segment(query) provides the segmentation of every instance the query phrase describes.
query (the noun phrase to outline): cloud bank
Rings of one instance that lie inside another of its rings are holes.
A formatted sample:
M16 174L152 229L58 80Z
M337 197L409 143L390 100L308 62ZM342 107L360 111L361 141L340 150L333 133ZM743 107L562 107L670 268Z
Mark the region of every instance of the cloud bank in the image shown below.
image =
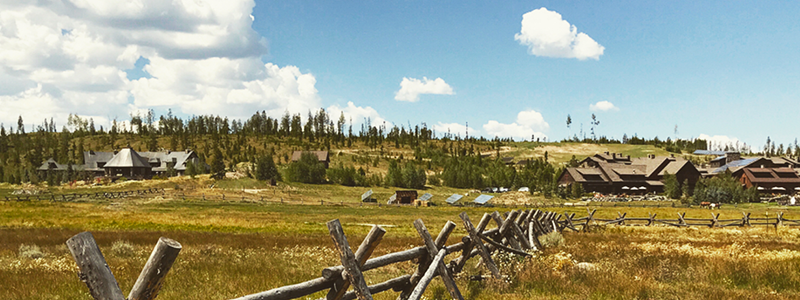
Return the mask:
M464 124L456 123L445 123L439 122L432 127L436 132L440 136L449 132L451 134L455 136L459 136L463 138L467 138L467 131L469 134L469 136L481 136L478 130L472 127L468 127Z
M446 83L443 79L438 78L431 80L425 77L421 80L414 78L406 78L404 77L400 84L401 88L397 92L395 96L395 100L402 101L415 102L419 101L419 95L424 94L449 95L454 94L452 87Z
M578 32L575 26L562 19L561 15L554 11L550 11L543 7L524 14L521 24L521 31L513 37L522 45L527 46L530 54L537 56L563 58L575 58L581 60L591 59L598 60L603 53L605 48L599 44L586 34L582 32Z
M725 150L726 145L731 150L737 149L741 149L747 145L737 138L723 135L716 135L712 136L705 134L700 134L697 138L705 140L709 143L709 150L715 150L720 151Z
M28 123L51 117L64 121L70 112L101 120L117 117L127 118L128 113L147 108L171 108L186 114L217 114L237 118L246 117L257 111L266 110L269 115L278 116L287 111L301 114L321 107L314 75L302 72L295 66L280 66L262 62L260 57L268 53L267 41L251 28L254 19L251 13L255 4L253 0L141 1L107 1L34 1L18 3L0 3L0 80L10 83L0 89L0 122L14 123L21 113ZM150 61L139 71L151 75L138 78L129 78L127 71L136 69L135 64L141 57Z
M335 104L328 107L327 111L333 121L337 122L342 114L344 114L346 122L349 125L352 120L352 124L361 124L365 123L365 120L369 120L371 126L379 126L386 122L374 108L367 106L365 107L357 106L350 100L345 108ZM391 127L391 124L387 122L387 127Z
M491 120L483 125L483 129L489 137L497 136L502 138L507 137L518 138L526 140L531 139L532 135L535 138L546 138L547 136L544 132L548 131L550 127L541 114L533 109L519 112L514 123L506 124L493 120Z
M608 101L600 101L594 104L590 104L590 110L595 111L616 111L620 109L617 107L612 103Z

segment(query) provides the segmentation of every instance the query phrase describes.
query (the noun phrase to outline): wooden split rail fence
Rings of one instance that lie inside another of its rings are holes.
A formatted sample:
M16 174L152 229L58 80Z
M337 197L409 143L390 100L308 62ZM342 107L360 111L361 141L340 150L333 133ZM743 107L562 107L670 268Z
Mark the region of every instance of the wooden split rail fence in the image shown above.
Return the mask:
M458 215L467 234L457 244L445 245L457 225L449 220L434 239L421 218L413 222L424 246L371 258L386 233L380 226L374 225L358 248L353 250L338 219L327 222L329 233L342 264L321 270L321 277L304 282L241 297L235 300L277 300L298 298L327 290L326 299L372 299L372 295L390 290L401 293L398 299L419 300L433 278L440 277L452 299L464 299L453 276L461 272L469 259L479 257L479 266L485 267L496 280L504 278L492 256L493 252L504 252L522 256L529 256L531 251L542 249L538 236L568 228L578 230L559 213L537 210L512 210L502 215L498 212L484 214L477 224L473 223L465 211ZM124 300L122 293L91 233L83 232L69 239L67 245L80 269L79 277L87 286L94 299ZM154 299L158 293L165 277L181 248L180 243L161 237L127 299L132 300ZM373 285L366 285L364 272L404 261L413 261L418 264L414 273L398 277ZM454 253L459 255L447 263L445 257Z
M772 218L765 214L765 217L754 217L749 213L742 212L742 218L720 219L721 213L711 213L711 218L706 219L700 218L686 218L686 213L677 213L677 218L670 219L660 218L656 218L657 214L648 213L648 217L628 217L626 213L617 212L618 217L611 219L598 218L594 217L596 210L589 210L587 207L587 216L579 218L574 218L574 214L564 214L565 218L561 224L567 228L574 229L578 227L584 230L593 225L599 226L608 225L633 226L652 226L658 224L677 227L689 227L694 226L709 227L713 228L718 227L739 227L765 225L768 226L800 226L800 220L793 220L784 218L784 212L777 212Z
M34 200L41 201L61 201L65 202L74 201L81 199L111 199L150 195L155 194L162 194L166 191L162 188L152 188L148 189L132 190L127 191L109 192L81 193L57 194L22 195L5 196L4 201L30 201Z

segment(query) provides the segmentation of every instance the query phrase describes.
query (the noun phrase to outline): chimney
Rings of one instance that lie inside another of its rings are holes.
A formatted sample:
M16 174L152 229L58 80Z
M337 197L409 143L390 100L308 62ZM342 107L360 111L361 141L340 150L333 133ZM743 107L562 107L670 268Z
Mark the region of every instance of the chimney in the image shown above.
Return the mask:
M615 153L613 153L612 156L613 159L616 159L617 158L617 154Z
M626 158L628 160L630 160L630 155L627 155Z
M670 157L673 158L675 157L674 154L670 154Z
M609 155L609 152L607 151L605 151L604 154Z

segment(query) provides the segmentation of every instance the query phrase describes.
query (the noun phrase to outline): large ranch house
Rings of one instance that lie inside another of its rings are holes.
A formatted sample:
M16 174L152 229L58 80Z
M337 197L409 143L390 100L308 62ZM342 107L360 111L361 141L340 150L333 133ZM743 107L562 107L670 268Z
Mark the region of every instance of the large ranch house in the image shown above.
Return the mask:
M742 158L740 154L736 152L724 152L702 151L698 150L694 154L718 156L712 160L706 168L700 169L704 176L713 176L723 173L729 173L740 181L747 188L755 187L760 193L769 194L788 194L800 192L800 176L797 175L800 170L800 163L791 159L783 157L766 157Z
M720 174L728 174L734 177L746 188L756 188L761 194L785 194L800 193L800 162L782 157L763 157L743 158L739 152L697 150L694 155L713 155L714 157L708 164L697 168L689 161L674 156L660 157L652 155L642 158L633 158L616 153L608 153L596 154L580 161L579 166L566 168L557 181L562 187L580 183L585 191L607 194L630 194L661 193L664 189L664 176L668 173L676 176L679 183L687 182L691 190L701 177L711 177Z
M193 163L208 168L205 164L200 161L196 153L190 150L180 151L138 152L129 147L113 152L103 152L87 151L83 153L84 164L71 165L72 171L81 172L90 177L107 177L114 178L125 177L131 179L148 179L154 176L169 176L170 170L174 170L174 175L185 175L188 163ZM44 162L37 170L45 176L49 172L63 173L69 171L70 165L60 164L51 158Z
M668 157L659 157L651 155L645 158L638 158L632 159L621 154L606 152L602 154L596 154L581 161L579 167L570 167L565 169L559 178L558 184L562 186L569 186L573 184L581 184L585 191L606 194L633 194L660 193L664 191L663 177L668 173L675 175L680 183L687 182L692 189L701 175L692 163L684 159L672 156Z

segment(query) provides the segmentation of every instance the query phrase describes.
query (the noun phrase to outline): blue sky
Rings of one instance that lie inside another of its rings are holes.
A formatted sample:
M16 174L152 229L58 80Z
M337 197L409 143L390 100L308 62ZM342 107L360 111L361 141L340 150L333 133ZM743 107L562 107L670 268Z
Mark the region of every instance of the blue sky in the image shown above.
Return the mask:
M589 129L591 113L598 115L598 134L621 139L623 134L665 138L671 137L690 138L708 135L721 142L740 140L760 149L768 136L780 143L791 143L797 138L800 71L800 3L784 1L481 1L378 1L358 2L207 0L190 2L57 0L44 3L0 3L0 104L7 108L0 112L0 122L13 125L20 114L33 123L51 116L63 121L70 112L93 118L100 125L151 109L161 114L170 109L178 115L218 114L243 119L259 109L275 116L325 108L337 117L341 111L358 122L365 117L399 125L425 122L440 132L469 123L470 134L512 136L519 140L533 135L558 140ZM539 40L574 25L567 48L556 48ZM569 130L565 123L568 113L574 122ZM592 109L592 105L604 104L606 109Z
M318 77L317 87L324 102L344 104L349 101L374 107L385 119L400 123L468 123L477 129L489 120L510 123L520 110L533 109L541 113L550 125L549 137L559 139L569 134L564 120L569 113L575 121L571 132L578 133L581 122L588 129L591 114L590 105L599 101L610 101L620 110L595 113L600 121L597 133L620 138L623 133L663 137L674 136L674 126L678 125L678 136L684 139L701 135L725 135L761 145L769 134L778 141L792 142L800 125L790 114L798 107L799 33L798 4L786 2L634 1L567 1L441 2L417 1L354 3L292 1L276 3L259 2L255 8L254 29L268 39L271 53L263 59L280 64L294 64ZM542 7L560 13L564 19L605 47L604 54L597 60L538 57L530 54L513 38L520 28L523 13ZM417 103L394 101L393 97L403 77L424 77L442 77L455 90L455 95L423 95Z

